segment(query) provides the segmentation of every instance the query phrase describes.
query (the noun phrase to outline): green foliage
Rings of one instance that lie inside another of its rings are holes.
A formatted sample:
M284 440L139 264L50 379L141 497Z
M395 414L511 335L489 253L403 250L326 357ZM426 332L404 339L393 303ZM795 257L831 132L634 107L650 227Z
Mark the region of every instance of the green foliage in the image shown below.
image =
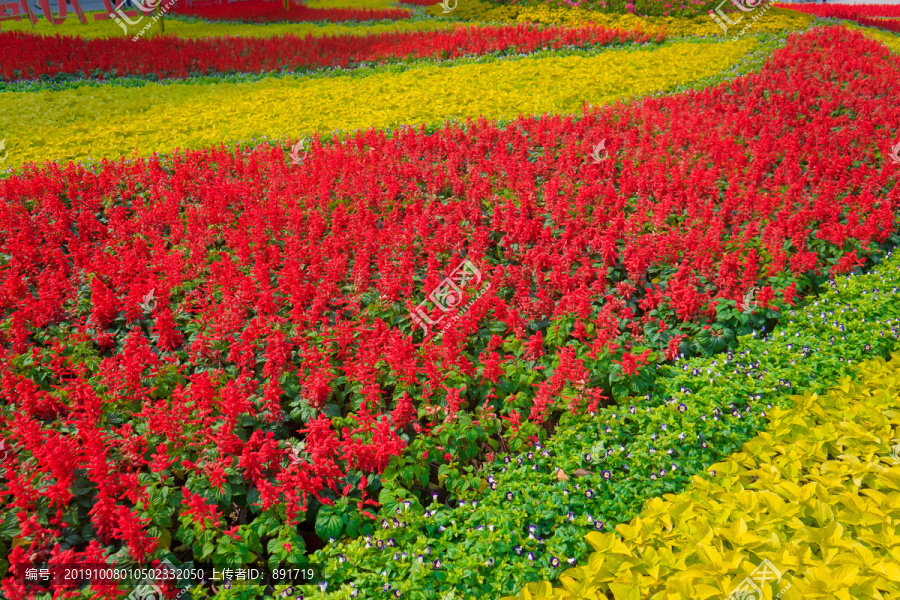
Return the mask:
M590 552L583 535L591 531L605 531L636 516L647 499L682 490L694 474L735 451L765 427L770 406L790 406L793 393L820 391L830 386L864 357L885 356L897 347L900 307L894 300L900 281L900 255L868 275L846 277L828 285L819 296L810 298L805 309L791 311L776 334L767 338L753 334L736 336L737 352L715 354L714 333L697 338L710 355L659 367L656 392L599 410L595 415L565 415L555 436L545 446L469 471L448 463L440 470L453 494L443 503L436 494L419 505L396 470L386 474L375 533L317 551L312 560L328 566L329 598L349 598L351 581L361 593L373 598L388 584L405 598L438 599L460 588L473 598L516 593L527 583L555 579L562 570ZM739 331L741 316L732 314ZM569 478L560 482L560 470Z

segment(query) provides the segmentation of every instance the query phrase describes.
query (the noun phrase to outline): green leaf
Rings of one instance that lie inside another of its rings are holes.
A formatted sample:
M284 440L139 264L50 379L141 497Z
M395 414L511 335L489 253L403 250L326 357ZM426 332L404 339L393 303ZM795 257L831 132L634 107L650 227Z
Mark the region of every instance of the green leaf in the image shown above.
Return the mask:
M335 514L329 507L323 507L318 514L315 527L317 535L324 540L339 537L343 528L343 523L340 515Z

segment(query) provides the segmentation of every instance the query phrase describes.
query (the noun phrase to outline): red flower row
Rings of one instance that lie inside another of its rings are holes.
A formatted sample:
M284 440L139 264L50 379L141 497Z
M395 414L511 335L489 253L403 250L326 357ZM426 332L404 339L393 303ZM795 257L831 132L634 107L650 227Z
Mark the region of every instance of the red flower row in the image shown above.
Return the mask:
M851 20L860 25L874 27L894 32L900 32L900 18L872 18L860 16L848 16L843 18Z
M854 20L858 17L900 17L900 6L893 4L858 4L844 5L809 3L811 4L797 4L781 5L781 7L822 17L848 19Z
M327 21L331 22L388 20L397 20L411 17L412 11L408 9L367 9L345 8L312 8L292 3L286 12L282 2L275 0L231 3L189 7L182 3L177 4L170 13L199 18L212 21L277 22L310 22Z
M503 422L529 435L554 412L596 408L606 376L637 377L657 359L647 348L663 351L716 318L719 304L739 302L756 285L758 306L785 306L812 273L852 270L897 232L900 167L884 159L900 126L900 112L891 101L900 66L884 46L843 28L822 28L791 37L760 72L711 89L599 109L579 117L523 117L504 127L483 120L427 131L362 132L340 143L315 143L296 165L281 148L261 147L246 151L211 150L129 162L106 162L96 170L49 165L0 181L0 311L7 316L0 330L0 405L8 406L0 433L9 447L2 483L5 511L15 511L21 536L13 558L81 555L95 563L102 547L121 540L138 560L155 551L151 528L172 528L167 514L130 507L167 503L161 487L181 496L181 515L225 536L236 495L293 525L303 517L310 495L329 503L335 494L349 493L347 474L379 473L414 434L426 436L432 427L455 427L460 414L477 406L488 430ZM423 302L428 319L437 322L448 305L458 317L439 340L424 341L408 314ZM97 536L89 545L66 546L71 531ZM3 584L7 597L25 597L11 578ZM453 457L465 435L440 449ZM304 445L286 446L287 437L302 438Z
M378 64L410 58L453 58L497 52L527 53L542 49L599 46L616 43L650 41L646 34L594 26L575 28L549 27L522 24L509 26L461 27L453 30L421 32L391 32L368 36L347 35L322 37L288 35L269 39L235 37L200 39L161 37L133 41L124 38L92 39L59 36L41 37L19 32L0 33L0 77L5 81L41 79L64 73L102 79L106 76L155 76L162 79L230 73L263 73L283 71L295 72L324 68L348 68L362 64Z

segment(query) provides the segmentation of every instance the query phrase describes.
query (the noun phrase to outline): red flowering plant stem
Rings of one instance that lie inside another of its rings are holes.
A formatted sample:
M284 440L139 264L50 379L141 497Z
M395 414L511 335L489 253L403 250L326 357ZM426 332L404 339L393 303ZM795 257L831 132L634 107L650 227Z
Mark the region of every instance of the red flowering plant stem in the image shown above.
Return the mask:
M357 132L342 139L313 141L301 169L279 147L221 148L87 167L46 164L0 180L0 336L0 436L11 448L0 482L5 514L14 513L27 555L48 555L56 549L89 552L90 543L146 559L180 538L201 561L209 558L203 546L195 550L194 515L221 514L220 526L203 517L217 553L303 551L297 528L315 526L334 537L364 530L364 516L344 526L341 511L374 507L364 481L411 488L433 482L431 462L466 463L491 452L544 439L567 410L588 411L651 389L655 362L686 352L709 352L777 319L781 310L835 273L863 266L897 240L898 166L883 158L900 126L900 113L891 100L900 69L887 49L856 32L824 27L790 38L760 72L702 91L591 110L576 117L522 117L505 126L480 120L436 128ZM482 281L466 285L446 332L425 338L409 310L430 300L464 259L477 266ZM589 154L605 138L610 159L595 164Z

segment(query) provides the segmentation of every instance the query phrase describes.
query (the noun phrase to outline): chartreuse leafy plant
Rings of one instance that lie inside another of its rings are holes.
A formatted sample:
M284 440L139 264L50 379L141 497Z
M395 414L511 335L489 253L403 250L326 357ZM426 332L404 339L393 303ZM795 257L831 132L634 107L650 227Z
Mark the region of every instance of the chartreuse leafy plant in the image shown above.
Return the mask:
M144 34L144 38L162 35L193 39L228 36L269 38L289 34L318 37L334 35L370 35L394 31L427 31L455 27L456 23L434 20L403 20L386 23L353 24L337 23L273 23L269 24L188 22L165 16L164 33L157 22ZM111 20L94 20L95 13L86 13L88 20L87 24L82 24L70 14L64 23L56 26L50 24L44 19L39 19L33 27L27 20L2 22L2 31L17 31L46 36L65 35L93 39L98 38L133 37L134 31L125 36L121 27ZM150 19L145 19L132 29L139 30Z
M643 16L627 13L599 12L582 8L558 8L550 6L501 5L475 0L465 0L452 13L445 14L438 4L425 9L426 13L443 20L455 20L489 22L525 22L579 26L593 23L615 28L644 30L649 33L664 29L668 37L687 36L722 36L722 29L705 14L694 16L667 16L663 15ZM766 12L766 16L753 24L750 34L779 32L804 29L816 19L812 16L792 10L773 8Z
M517 593L527 583L555 579L567 567L584 558L590 549L584 535L592 531L605 532L636 517L647 499L679 491L713 463L737 451L765 427L773 407L789 407L798 391L813 394L830 387L867 357L886 356L897 348L900 329L900 254L890 258L868 274L842 278L829 283L819 296L810 297L806 306L789 312L776 333L770 336L741 335L736 352L696 358L660 368L656 392L618 406L599 408L594 414L566 415L547 445L516 456L508 456L479 470L443 464L440 477L452 497L434 495L423 503L403 489L416 474L388 469L384 474L376 532L358 539L341 541L315 553L311 561L326 565L329 598L350 598L354 590L372 597L381 590L398 592L405 598L441 598L457 589L466 589L467 596L480 598Z
M712 466L706 476L697 475L684 493L651 499L640 515L608 532L591 532L586 537L594 551L577 566L564 572L555 588L548 582L527 584L518 596L521 600L595 598L636 599L726 598L749 578L763 561L769 561L774 576L761 585L766 598L894 598L900 578L900 559L893 549L900 541L895 523L900 517L900 457L900 353L893 353L890 363L879 357L859 364L853 377L842 377L837 387L821 395L809 391L791 398L793 406L769 410L769 429L744 445L743 450Z

